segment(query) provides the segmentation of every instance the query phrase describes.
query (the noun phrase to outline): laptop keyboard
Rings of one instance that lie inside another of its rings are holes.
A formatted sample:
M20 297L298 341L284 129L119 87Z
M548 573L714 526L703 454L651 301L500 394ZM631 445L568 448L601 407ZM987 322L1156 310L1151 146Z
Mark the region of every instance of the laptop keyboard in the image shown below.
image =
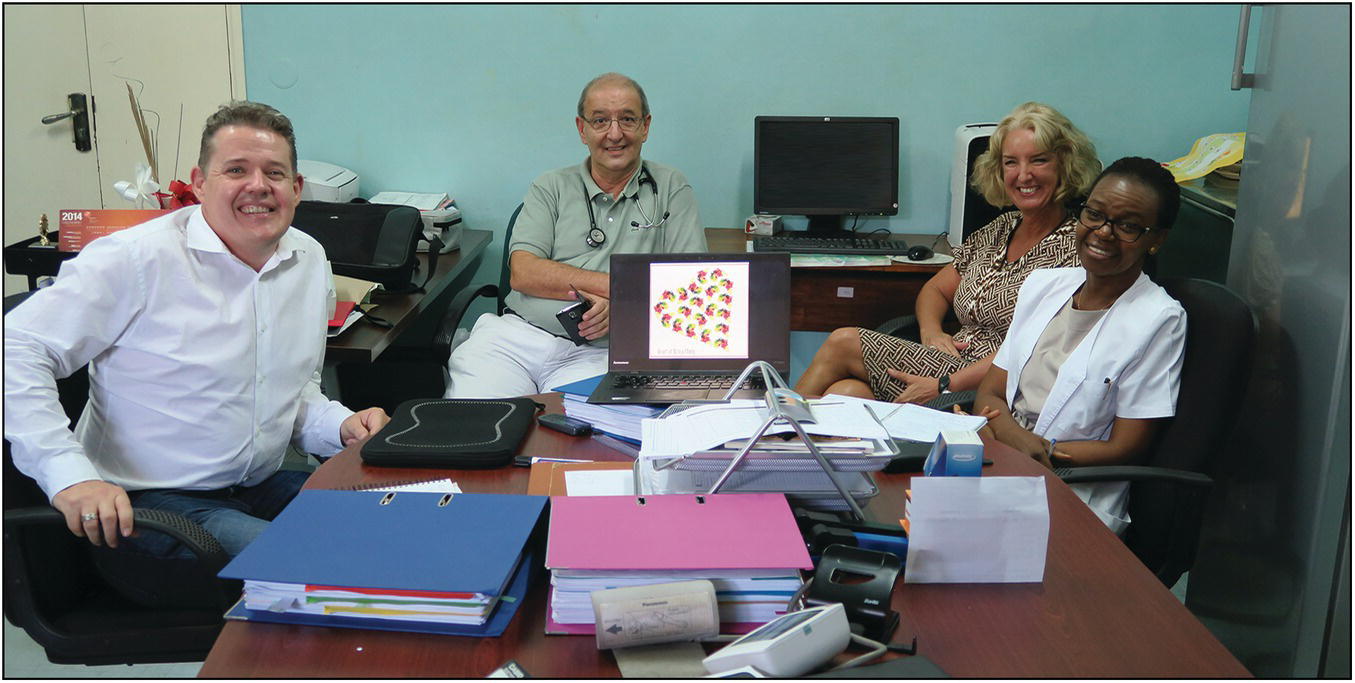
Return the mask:
M737 376L731 375L652 374L627 374L615 376L615 386L619 388L686 389L718 390L731 388ZM745 380L742 389L765 390L765 383L761 377L754 376Z

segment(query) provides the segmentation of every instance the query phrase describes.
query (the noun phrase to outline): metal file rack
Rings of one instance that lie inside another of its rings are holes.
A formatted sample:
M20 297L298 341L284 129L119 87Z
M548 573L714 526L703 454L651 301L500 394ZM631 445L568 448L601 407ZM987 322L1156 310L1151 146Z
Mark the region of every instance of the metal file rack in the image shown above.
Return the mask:
M797 470L813 469L812 465L805 466L804 459L779 458L751 459L747 458L758 442L774 425L786 425L790 427L842 498L856 519L864 521L865 517L860 507L838 475L838 469L831 464L802 427L800 420L812 421L812 417L806 420L807 414L797 419L793 412L798 412L783 405L783 399L800 400L787 386L775 369L764 361L755 361L745 368L724 398L729 401L733 394L755 370L760 371L768 389L765 398L768 409L768 417L732 460L725 467L707 493L717 494L741 465L746 471L759 470L785 470L788 463L795 463ZM654 464L656 469L667 469L692 458L685 456ZM858 462L856 467L845 463L844 471L862 470Z

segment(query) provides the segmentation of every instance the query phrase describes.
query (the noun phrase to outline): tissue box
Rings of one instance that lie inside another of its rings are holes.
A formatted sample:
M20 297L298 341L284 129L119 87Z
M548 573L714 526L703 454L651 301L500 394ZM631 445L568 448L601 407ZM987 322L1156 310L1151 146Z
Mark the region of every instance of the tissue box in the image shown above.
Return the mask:
M923 466L924 476L981 476L983 453L983 444L975 431L942 431L938 436Z
M745 233L748 235L773 235L781 232L783 228L782 216L778 215L755 215L749 217L745 224Z

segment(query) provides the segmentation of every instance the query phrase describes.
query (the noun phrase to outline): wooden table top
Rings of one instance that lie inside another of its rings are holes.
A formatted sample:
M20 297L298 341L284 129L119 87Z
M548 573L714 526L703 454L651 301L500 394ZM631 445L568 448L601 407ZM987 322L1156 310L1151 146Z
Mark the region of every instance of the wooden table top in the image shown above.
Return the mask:
M893 641L906 642L916 634L919 652L953 677L1249 677L1249 673L1189 611L1158 581L1061 481L1012 449L994 442L986 444L986 454L995 461L984 476L1046 476L1050 508L1050 538L1044 582L1039 584L897 584L891 606L903 616ZM590 636L545 636L546 593L544 580L534 585L506 632L496 639L240 622L228 622L200 672L200 677L383 677L482 677L512 658L535 677L618 677L614 656L598 649ZM478 471L378 468L362 465L356 445L332 458L315 472L307 487L338 488L359 484L452 477L467 492L524 493L529 469L517 467ZM623 456L595 442L538 428L529 435L522 453L597 460L625 460ZM865 509L878 522L901 518L908 475L876 474L881 492ZM561 412L558 394L535 397L548 404L548 412Z

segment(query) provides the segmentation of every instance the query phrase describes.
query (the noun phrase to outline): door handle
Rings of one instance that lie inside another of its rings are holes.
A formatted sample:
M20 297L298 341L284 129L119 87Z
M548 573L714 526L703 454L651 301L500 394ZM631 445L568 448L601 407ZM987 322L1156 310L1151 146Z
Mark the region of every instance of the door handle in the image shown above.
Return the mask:
M1244 72L1244 64L1250 21L1251 5L1243 4L1240 9L1240 15L1235 52L1235 56L1230 89L1236 91L1241 89L1254 87L1254 74Z
M92 149L91 141L88 99L84 93L70 93L68 97L69 111L44 116L40 121L46 126L69 118L73 119L73 140L77 151L87 152Z

